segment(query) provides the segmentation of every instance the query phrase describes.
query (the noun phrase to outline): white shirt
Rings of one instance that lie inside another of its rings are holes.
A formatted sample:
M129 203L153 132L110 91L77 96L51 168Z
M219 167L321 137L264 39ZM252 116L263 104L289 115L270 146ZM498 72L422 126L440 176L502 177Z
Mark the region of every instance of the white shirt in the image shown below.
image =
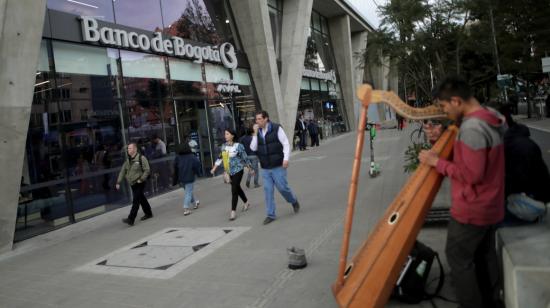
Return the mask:
M167 153L167 151L165 143L161 140L159 139L158 143L156 145L155 149L156 151L160 151L162 155L166 155Z
M279 142L283 145L283 152L284 158L283 157L284 162L289 160L290 150L290 145L287 137L282 127L279 127L277 134ZM251 151L257 151L258 145L258 141L257 136L253 136L250 146ZM267 133L267 129L260 129L259 132L262 136L264 139ZM272 123L268 123L269 126Z
M239 143L234 142L232 146L225 144L224 150L228 152L228 155L229 159L230 159L237 156L238 152L238 147ZM222 164L223 160L219 158L218 158L215 163L215 166L219 166Z

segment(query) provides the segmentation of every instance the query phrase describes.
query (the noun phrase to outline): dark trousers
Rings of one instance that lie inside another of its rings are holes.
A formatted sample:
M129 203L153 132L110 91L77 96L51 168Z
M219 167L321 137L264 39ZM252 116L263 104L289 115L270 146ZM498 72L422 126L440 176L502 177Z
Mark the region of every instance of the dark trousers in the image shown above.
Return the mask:
M311 142L311 147L315 146L319 146L319 138L318 134L310 134Z
M238 200L239 195L244 203L248 201L246 196L240 185L245 170L241 170L241 171L235 174L230 176L231 180L231 184L232 200L231 208L234 212L235 211L237 206Z
M131 186L133 197L132 207L128 219L133 222L134 222L138 212L140 204L144 213L148 216L153 216L152 212L151 207L146 198L144 192L145 183L136 183Z
M498 279L498 266L495 245L495 226L478 226L467 224L462 224L451 218L449 222L446 249L446 254L449 265L451 269L451 276L460 306L464 308L486 308L495 307L495 301L498 297L498 291L497 287Z
M299 132L300 139L299 146L300 150L304 150L306 149L306 145L307 131L304 130Z

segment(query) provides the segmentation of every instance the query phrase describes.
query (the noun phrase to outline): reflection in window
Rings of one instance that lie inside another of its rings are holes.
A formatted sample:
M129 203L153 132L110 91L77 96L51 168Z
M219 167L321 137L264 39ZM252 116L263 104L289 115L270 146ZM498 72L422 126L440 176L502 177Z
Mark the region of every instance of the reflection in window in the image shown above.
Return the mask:
M167 84L165 67L163 58L149 54L126 51L121 50L120 55L124 80L124 86L127 98L148 104L150 100L154 100L167 97L169 93Z
M162 21L160 4L159 0L118 0L113 1L115 12L116 23L119 24L151 31L159 31L162 27Z
M123 191L113 191L116 174L123 160L121 153L122 142L121 125L118 103L115 97L116 77L118 73L115 66L109 68L116 60L118 52L103 48L88 47L57 42L51 43L45 40L41 46L35 90L27 139L26 156L23 169L16 235L16 240L21 240L63 225L71 221L69 214L73 213L76 220L102 213L110 207L117 207L127 202L127 194ZM55 77L48 69L48 59L54 60L56 71Z
M282 9L282 0L268 0L269 9L269 13L271 25L272 34L275 51L277 57L280 61L281 49L282 15L283 14Z
M328 36L314 30L310 29L309 32L306 50L305 62L304 64L306 68L315 70L323 72L327 72L335 69L331 47L330 41Z
M114 21L113 12L113 2L115 1L109 0L47 0L47 8L54 10L61 11L80 16L89 16L101 20L112 22Z
M226 4L224 0L211 0L207 1L201 0L161 0L165 32L171 35L193 40L195 41L209 43L216 45L226 41L234 43L230 24L231 22L228 16Z

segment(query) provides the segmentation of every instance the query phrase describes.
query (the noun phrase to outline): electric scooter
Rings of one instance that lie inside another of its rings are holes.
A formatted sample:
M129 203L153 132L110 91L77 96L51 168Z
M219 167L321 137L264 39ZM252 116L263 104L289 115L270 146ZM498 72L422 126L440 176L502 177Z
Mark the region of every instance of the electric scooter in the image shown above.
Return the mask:
M375 163L374 159L374 155L373 140L375 139L376 135L376 127L374 122L368 122L366 127L369 131L370 147L370 162L369 175L372 179L373 178L380 174L380 168L379 164Z

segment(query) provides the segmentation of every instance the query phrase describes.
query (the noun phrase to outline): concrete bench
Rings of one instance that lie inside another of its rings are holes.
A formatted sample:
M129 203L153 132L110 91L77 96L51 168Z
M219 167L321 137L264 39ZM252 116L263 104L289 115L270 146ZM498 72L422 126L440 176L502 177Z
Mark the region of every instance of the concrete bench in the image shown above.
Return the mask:
M501 253L504 288L504 297L506 308L513 308L525 307L534 308L545 308L550 307L550 212L541 223L520 226L499 228L497 232L497 239L498 251Z

